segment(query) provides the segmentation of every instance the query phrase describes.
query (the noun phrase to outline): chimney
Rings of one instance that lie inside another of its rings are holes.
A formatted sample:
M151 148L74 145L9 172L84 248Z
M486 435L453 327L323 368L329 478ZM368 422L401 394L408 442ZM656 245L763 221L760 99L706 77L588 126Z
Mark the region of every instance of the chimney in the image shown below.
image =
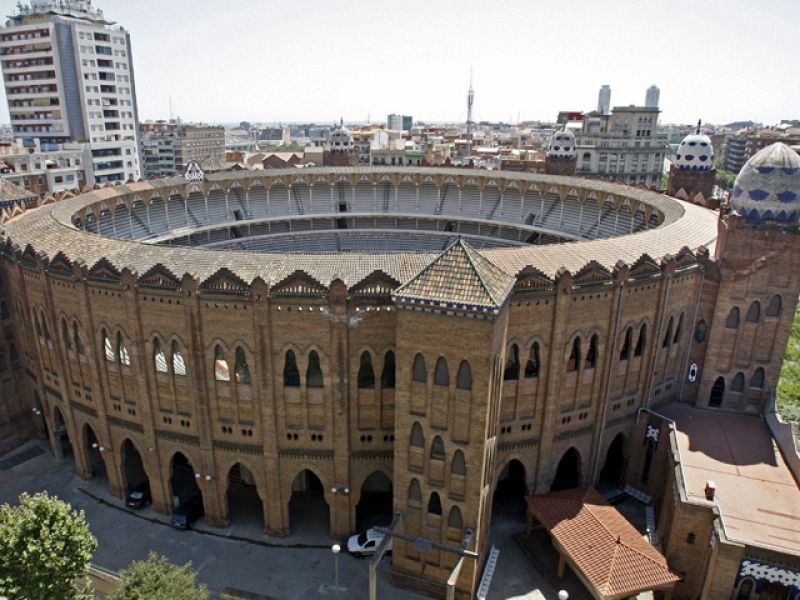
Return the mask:
M705 496L707 500L712 501L715 499L716 487L716 483L712 480L707 480L705 487Z

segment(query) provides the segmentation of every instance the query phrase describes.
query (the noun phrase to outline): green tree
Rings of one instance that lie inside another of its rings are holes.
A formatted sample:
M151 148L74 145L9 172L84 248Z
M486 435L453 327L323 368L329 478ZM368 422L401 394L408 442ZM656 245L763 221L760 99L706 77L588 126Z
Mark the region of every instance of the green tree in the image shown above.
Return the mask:
M196 574L193 570L190 562L182 566L176 565L154 552L150 552L147 561L135 561L127 568L120 572L121 581L108 598L110 600L206 600L210 597L206 586L196 583Z
M798 306L782 367L777 393L777 407L784 419L792 421L800 421L800 306Z
M76 580L86 575L97 542L89 530L83 511L78 512L68 504L43 492L32 496L25 493L19 497L19 505L13 506L6 504L0 506L0 594L11 598L29 600L67 600L80 596L75 586Z
M721 187L726 190L730 190L733 188L736 176L733 172L727 171L723 169L717 169L716 172L715 183Z

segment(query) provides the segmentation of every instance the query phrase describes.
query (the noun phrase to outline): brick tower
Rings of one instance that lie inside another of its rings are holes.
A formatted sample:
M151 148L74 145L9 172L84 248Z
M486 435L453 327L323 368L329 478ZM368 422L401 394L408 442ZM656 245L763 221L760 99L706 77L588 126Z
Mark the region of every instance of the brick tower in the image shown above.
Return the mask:
M714 152L712 142L708 136L700 133L701 124L699 120L695 134L687 135L679 145L675 160L670 169L667 194L671 196L714 209L719 208L719 203L711 198L716 175L716 171L714 167Z
M577 155L575 135L569 130L565 128L554 132L550 140L545 160L545 173L552 175L557 175L574 176L576 171Z
M790 333L800 287L800 233L798 226L800 215L800 156L785 144L776 143L760 151L748 161L736 179L730 207L722 210L715 254L718 260L710 276L707 295L701 302L694 339L695 347L692 357L698 384L696 405L760 415L778 381L782 360Z

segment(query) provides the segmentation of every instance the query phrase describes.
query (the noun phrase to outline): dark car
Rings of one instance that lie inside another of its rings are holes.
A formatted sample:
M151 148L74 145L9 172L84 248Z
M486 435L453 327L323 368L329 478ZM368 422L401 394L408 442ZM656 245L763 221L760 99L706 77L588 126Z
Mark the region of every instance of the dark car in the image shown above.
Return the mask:
M151 496L149 482L143 481L136 485L131 491L127 497L126 502L126 506L134 509L138 509L142 508L151 502Z
M171 515L170 523L175 527L182 529L187 529L204 514L202 500L199 496L195 496L182 503Z

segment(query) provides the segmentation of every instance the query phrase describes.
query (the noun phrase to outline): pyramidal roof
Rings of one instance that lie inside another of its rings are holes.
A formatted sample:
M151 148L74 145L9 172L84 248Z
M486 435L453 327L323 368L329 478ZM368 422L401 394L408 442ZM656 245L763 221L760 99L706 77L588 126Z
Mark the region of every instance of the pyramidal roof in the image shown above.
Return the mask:
M514 285L515 278L498 267L466 243L463 239L459 238L411 279L396 290L393 295L396 300L414 304L430 305L447 308L497 313Z

